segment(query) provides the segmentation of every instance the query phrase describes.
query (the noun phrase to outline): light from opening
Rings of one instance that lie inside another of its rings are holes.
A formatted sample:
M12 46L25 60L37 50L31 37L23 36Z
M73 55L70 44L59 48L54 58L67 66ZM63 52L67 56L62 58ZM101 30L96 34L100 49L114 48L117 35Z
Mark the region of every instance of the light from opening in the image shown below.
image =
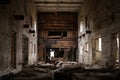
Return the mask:
M50 57L54 57L54 52L56 51L50 50Z
M119 38L117 38L117 47L119 50Z
M89 44L87 42L87 49L85 50L89 51Z
M81 20L80 25L80 32L83 32L83 22Z
M119 62L119 38L117 36L117 58L116 62Z
M99 51L102 51L102 40L103 39L99 38Z

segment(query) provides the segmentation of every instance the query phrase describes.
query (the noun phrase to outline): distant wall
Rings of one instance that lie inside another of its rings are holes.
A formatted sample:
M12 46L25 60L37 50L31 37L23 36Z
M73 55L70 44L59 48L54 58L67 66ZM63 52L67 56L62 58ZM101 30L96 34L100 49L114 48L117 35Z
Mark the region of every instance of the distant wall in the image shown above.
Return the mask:
M61 49L62 48L64 49L69 48L67 49L72 48L77 48L77 16L78 18L77 12L55 12L57 13L51 12L45 12L47 13L42 12L38 12L38 38L39 41L37 42L39 42L38 45L39 48L38 49L39 57L45 57L45 51L46 53L45 49L48 48L57 48ZM54 33L52 34L54 35L49 35L50 32ZM65 35L64 33L65 31ZM65 50L64 51L65 53Z

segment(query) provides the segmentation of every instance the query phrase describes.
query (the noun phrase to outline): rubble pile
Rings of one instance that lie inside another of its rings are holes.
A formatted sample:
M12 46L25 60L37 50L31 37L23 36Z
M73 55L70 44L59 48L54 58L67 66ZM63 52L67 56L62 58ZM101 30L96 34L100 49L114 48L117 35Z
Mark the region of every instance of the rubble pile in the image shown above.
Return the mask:
M14 74L10 74L6 76L3 76L0 80L120 80L119 75L120 77L120 71L118 66L117 64L117 69L102 68L102 66L98 65L91 65L93 66L88 65L84 65L80 63L74 62L69 62L71 61L66 62L60 61L55 64L45 63L37 63L33 65L29 65L25 66L23 70L21 72Z
M5 75L7 76L0 78L3 80L53 80L52 77L52 73L51 75L50 70L51 66L46 68L45 66L45 68L41 68L41 66L35 65L26 65L28 66L24 67L25 68L21 71L15 74L9 75Z
M71 76L71 80L120 80L119 75L120 77L120 72L98 72L92 71L94 72L90 71L92 72L85 72L77 73L73 73L72 78Z

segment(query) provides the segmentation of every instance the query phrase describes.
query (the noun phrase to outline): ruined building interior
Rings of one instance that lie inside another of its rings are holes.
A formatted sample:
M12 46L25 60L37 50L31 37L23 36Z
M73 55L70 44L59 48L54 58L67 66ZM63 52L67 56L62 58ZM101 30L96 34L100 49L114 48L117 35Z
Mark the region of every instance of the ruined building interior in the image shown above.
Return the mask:
M120 40L120 0L0 0L0 80L120 80Z

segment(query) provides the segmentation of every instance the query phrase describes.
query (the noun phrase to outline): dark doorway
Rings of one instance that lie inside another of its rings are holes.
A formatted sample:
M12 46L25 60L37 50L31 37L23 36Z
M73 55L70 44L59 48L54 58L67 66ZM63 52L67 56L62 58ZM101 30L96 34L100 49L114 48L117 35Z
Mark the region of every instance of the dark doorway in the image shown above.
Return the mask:
M76 48L70 48L68 52L68 61L76 61Z
M12 32L11 35L11 66L14 68L16 68L16 32Z
M23 51L23 67L28 64L28 39L24 34L23 36L23 47L22 45Z
M112 66L119 64L120 60L120 46L119 48L120 44L120 34L118 33L112 33L111 36L111 49L110 53L111 51L110 57L111 55L110 60L110 66L114 67Z

